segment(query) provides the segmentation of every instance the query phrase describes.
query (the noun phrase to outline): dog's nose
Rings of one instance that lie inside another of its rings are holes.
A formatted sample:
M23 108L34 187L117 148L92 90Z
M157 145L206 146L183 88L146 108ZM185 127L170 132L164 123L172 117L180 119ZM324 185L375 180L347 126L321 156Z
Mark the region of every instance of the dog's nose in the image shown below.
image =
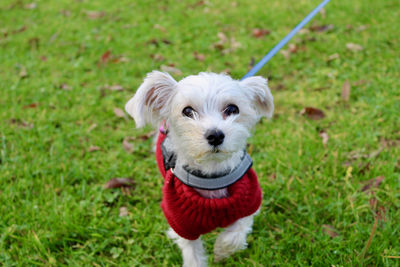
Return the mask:
M223 132L217 129L212 129L214 130L208 130L205 135L205 137L208 141L209 144L215 147L223 143L223 141L225 136Z

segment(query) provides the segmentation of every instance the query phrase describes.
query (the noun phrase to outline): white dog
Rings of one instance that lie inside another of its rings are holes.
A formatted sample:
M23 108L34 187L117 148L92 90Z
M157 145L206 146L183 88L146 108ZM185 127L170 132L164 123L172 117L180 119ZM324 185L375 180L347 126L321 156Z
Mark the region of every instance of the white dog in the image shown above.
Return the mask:
M246 238L251 231L254 216L259 209L262 197L256 174L251 168L252 162L245 149L247 140L253 127L262 116L271 117L274 109L273 98L267 85L267 80L261 77L251 77L241 81L234 80L227 75L210 73L189 76L177 82L167 73L155 71L149 73L135 95L126 105L125 109L134 119L138 128L148 123L156 127L162 126L157 138L156 153L157 161L160 171L164 178L162 209L171 227L167 233L182 250L183 266L207 266L207 259L200 236L219 227L226 228L217 238L214 248L214 260L218 261L227 257L236 251L247 247Z

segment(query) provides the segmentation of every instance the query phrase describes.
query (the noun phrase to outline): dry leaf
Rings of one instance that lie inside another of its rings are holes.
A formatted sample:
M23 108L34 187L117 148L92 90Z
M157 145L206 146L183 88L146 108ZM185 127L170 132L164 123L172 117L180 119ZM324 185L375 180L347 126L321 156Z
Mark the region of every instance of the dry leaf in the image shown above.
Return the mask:
M106 189L117 188L126 187L130 187L134 186L135 183L133 179L129 178L113 178L107 182L104 187Z
M96 19L101 18L105 16L105 12L103 11L85 11L86 14L88 18L92 19Z
M369 26L367 25L361 25L355 29L357 30L355 31L359 32L363 31L369 28Z
M26 9L34 9L38 6L37 5L36 3L31 3L27 4L23 7Z
M322 139L322 142L324 146L326 146L328 142L329 138L329 134L328 136L327 132L323 131L321 131L320 130L319 135Z
M252 30L252 36L256 38L260 38L270 34L270 31L266 29L264 29L256 28Z
M27 71L25 67L22 67L19 73L20 78L26 78L28 75Z
M34 108L38 107L39 105L39 103L31 103L31 104L24 106L23 109Z
M91 125L88 129L89 133L90 132L96 128L97 126L97 124L95 123Z
M160 67L162 71L167 72L171 74L178 75L182 75L182 71L177 68L170 66L165 65L161 65L161 67Z
M161 31L162 32L166 32L166 28L158 24L156 24L153 26L155 30L156 29L157 29Z
M363 50L363 47L360 45L352 43L347 43L346 46L346 48L350 50L351 51L355 52Z
M205 59L205 55L203 54L199 54L196 50L193 54L195 59L199 61L204 61Z
M125 114L123 110L119 108L114 108L114 110L113 110L115 115L120 118L124 118L125 116Z
M290 53L296 53L298 51L298 47L294 44L290 43L288 46L288 49Z
M120 207L119 210L119 216L121 217L128 216L129 214L127 207Z
M322 224L322 231L326 234L330 236L332 238L336 237L340 234L338 234L336 229L333 226L324 224L323 226Z
M65 84L62 84L60 85L60 89L68 91L69 90L73 90L71 89L73 88L68 85L64 83Z
M340 57L341 56L337 53L330 55L327 60L328 62L331 61L336 60L334 59L339 59Z
M226 35L222 32L218 32L217 36L219 40L219 41L213 44L213 47L219 50L223 50L225 47L225 45L228 41L228 39Z
M310 33L310 30L306 28L303 28L299 30L299 34L301 35L305 35Z
M287 59L291 58L290 57L290 51L288 50L281 50L280 53Z
M313 120L319 120L324 118L325 116L324 112L322 110L312 107L306 107L299 113L302 115L304 115Z
M61 14L66 17L67 17L71 16L71 11L67 10L61 10L60 13Z
M17 126L30 129L34 127L35 126L31 123L29 123L23 120L19 119L16 119L14 118L10 120L10 123L13 124L17 125Z
M147 140L152 137L156 134L156 133L155 129L154 131L149 132L145 134L139 136L138 138L145 141L146 140Z
M361 190L363 192L370 192L371 189L378 188L379 186L383 181L385 177L383 176L378 176L378 177L368 180L366 184Z
M161 61L165 60L164 56L163 56L160 54L152 54L151 57L152 58L157 61Z
M88 148L88 152L93 152L101 150L101 148L97 146L91 146Z
M123 91L124 89L121 85L115 84L117 85L106 86L105 88L112 91Z
M326 25L315 25L310 27L310 30L314 32L324 32L332 30L334 27L334 25L333 24L330 24Z
M128 142L129 138L124 138L123 143L122 142L123 147L128 153L132 153L134 151L134 147L130 142L129 144L129 140Z
M112 51L108 50L101 56L100 61L103 63L107 63L109 60L111 56L111 52Z
M350 96L350 92L351 86L349 81L347 80L346 80L342 87L341 97L345 102L349 101Z

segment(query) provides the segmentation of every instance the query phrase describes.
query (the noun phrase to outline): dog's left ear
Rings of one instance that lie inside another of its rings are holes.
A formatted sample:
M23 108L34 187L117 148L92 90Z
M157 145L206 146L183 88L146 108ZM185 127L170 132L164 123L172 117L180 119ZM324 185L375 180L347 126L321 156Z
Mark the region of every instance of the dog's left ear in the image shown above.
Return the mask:
M138 89L134 97L129 100L125 107L126 112L134 118L137 127L141 127L149 123L157 126L163 120L167 118L169 103L175 91L177 82L167 73L156 71L149 73L142 84Z
M248 92L253 100L256 107L258 113L262 116L269 118L271 118L274 110L273 97L268 86L267 79L260 76L256 76L254 77L249 77L244 80L240 81L241 86Z

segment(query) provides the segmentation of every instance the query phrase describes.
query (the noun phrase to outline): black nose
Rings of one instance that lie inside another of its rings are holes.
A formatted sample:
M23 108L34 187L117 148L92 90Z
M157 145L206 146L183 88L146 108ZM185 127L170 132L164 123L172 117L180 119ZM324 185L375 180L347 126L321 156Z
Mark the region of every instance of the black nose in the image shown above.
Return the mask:
M208 141L209 144L216 147L217 146L223 143L224 138L225 136L223 132L217 129L213 129L206 132L205 137Z

